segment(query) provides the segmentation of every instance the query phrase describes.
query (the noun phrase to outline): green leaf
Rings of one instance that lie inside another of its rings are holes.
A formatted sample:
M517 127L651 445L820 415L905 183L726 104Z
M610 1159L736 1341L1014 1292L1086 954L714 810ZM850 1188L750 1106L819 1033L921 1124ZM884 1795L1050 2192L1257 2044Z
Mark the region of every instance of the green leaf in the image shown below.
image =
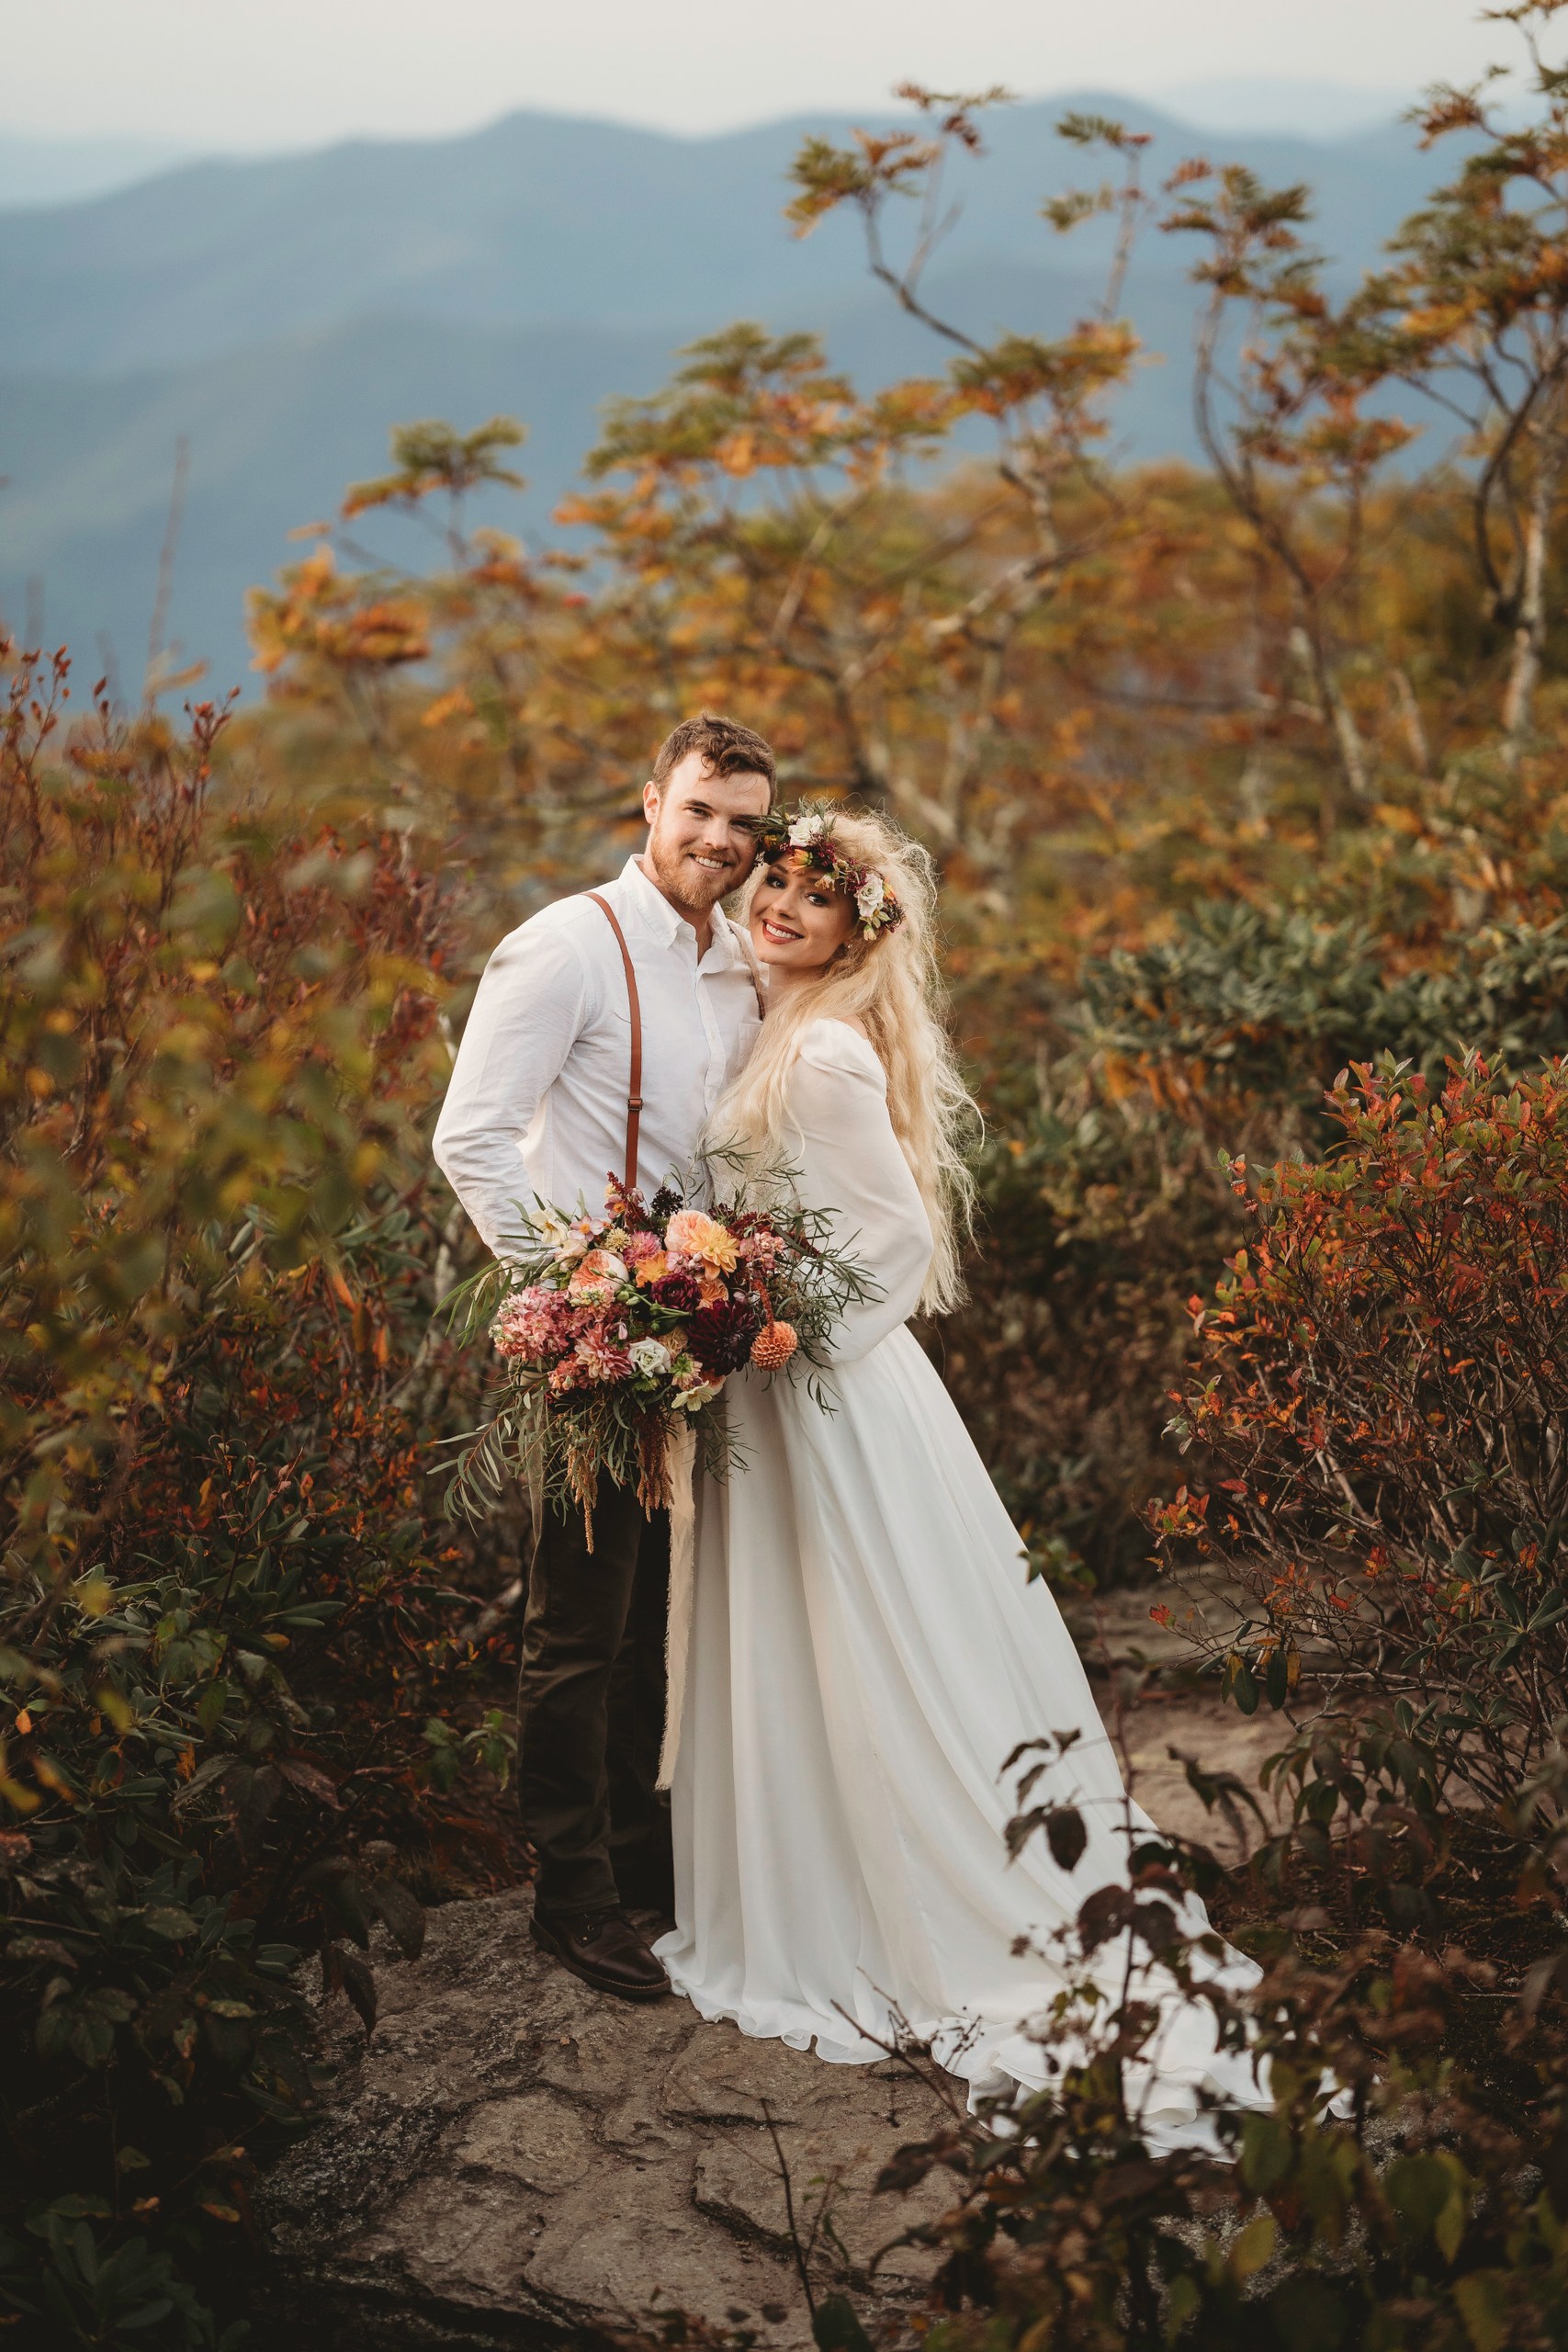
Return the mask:
M1495 2270L1473 2272L1456 2284L1455 2299L1474 2352L1500 2352L1507 2338L1509 2331L1506 2273Z
M1284 2120L1276 2115L1254 2112L1247 2116L1242 2131L1241 2170L1246 2186L1256 2194L1266 2195L1286 2177L1290 2170L1293 2153L1290 2129Z
M171 1940L180 1940L195 1935L197 1931L197 1922L187 1911L173 1905L151 1906L142 1916L142 1923L152 1933Z
M813 2317L812 2331L818 2352L873 2352L870 2338L849 2300L840 2292L828 2295L818 2305Z
M1338 2296L1323 2278L1309 2273L1290 2278L1271 2291L1267 2306L1276 2337L1285 2352L1337 2352L1346 2332L1346 2312Z
M1173 2281L1168 2290L1166 2314L1166 2342L1173 2346L1189 2321L1199 2309L1201 2300L1201 2291L1195 2278L1185 2273Z
M1397 2156L1388 2166L1383 2184L1390 2204L1413 2231L1422 2233L1432 2230L1454 2194L1455 2183L1448 2167L1435 2155Z
M1277 2226L1272 2214L1265 2212L1255 2217L1243 2230L1231 2246L1228 2256L1229 2267L1236 2279L1245 2280L1262 2269L1274 2256L1278 2236Z
M214 1680L207 1685L198 1697L196 1710L199 1724L204 1733L210 1735L224 1714L229 1699L229 1686L224 1680Z

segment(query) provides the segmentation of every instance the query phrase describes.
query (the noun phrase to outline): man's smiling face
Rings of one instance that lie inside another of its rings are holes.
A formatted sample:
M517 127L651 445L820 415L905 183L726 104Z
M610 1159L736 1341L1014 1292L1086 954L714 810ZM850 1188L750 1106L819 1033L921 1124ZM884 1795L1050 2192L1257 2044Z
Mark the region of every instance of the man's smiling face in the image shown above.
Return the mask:
M701 752L693 751L677 764L661 786L647 786L643 805L650 830L643 865L666 898L702 931L715 904L740 886L750 874L756 856L755 820L766 814L772 796L767 778L750 770L726 775L713 774Z

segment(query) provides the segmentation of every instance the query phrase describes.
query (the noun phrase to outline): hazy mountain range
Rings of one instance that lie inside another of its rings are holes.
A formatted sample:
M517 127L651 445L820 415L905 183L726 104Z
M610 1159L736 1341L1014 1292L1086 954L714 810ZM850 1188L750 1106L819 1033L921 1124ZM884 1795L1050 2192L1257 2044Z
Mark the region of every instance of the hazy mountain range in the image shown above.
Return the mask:
M908 368L938 369L943 355L868 281L852 223L833 220L807 241L791 239L781 219L788 163L807 130L847 131L829 117L693 141L592 120L520 113L462 139L356 142L276 159L191 162L84 200L0 213L0 612L96 666L106 643L128 694L139 687L177 441L188 439L191 472L174 578L171 631L222 686L245 678L242 592L290 559L288 529L332 512L345 482L380 469L390 423L440 413L465 426L502 410L529 424L521 522L536 529L575 472L606 397L656 389L680 345L739 317L821 330L834 361L868 383ZM1395 124L1331 141L1237 131L1206 139L1146 107L1099 96L1013 107L992 119L989 155L953 183L963 210L929 277L930 295L976 330L1058 330L1084 309L1099 281L1092 237L1058 240L1039 220L1040 199L1079 175L1053 127L1066 104L1097 104L1155 133L1155 170L1197 150L1247 161L1272 182L1313 182L1320 243L1346 273L1362 266L1431 183L1434 164ZM1127 307L1163 364L1144 368L1119 416L1128 455L1189 451L1190 249L1155 234L1134 269Z

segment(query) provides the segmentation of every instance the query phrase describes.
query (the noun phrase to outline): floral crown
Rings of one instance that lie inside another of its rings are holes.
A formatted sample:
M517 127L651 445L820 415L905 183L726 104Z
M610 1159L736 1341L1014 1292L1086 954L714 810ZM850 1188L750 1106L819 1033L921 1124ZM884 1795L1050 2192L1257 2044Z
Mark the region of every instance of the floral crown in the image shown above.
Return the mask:
M860 933L868 940L897 927L904 919L903 908L876 868L846 856L836 841L831 815L819 808L798 808L792 817L783 809L771 811L756 824L760 861L769 865L794 854L854 903Z

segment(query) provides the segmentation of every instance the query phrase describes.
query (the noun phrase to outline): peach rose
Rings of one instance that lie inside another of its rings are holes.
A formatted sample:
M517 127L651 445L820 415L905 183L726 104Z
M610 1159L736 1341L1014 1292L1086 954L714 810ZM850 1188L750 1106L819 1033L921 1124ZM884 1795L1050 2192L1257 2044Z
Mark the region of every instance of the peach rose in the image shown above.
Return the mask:
M607 1304L614 1300L618 1289L627 1279L627 1272L623 1261L609 1250L595 1249L588 1251L578 1264L570 1281L569 1291L572 1299L581 1304Z

